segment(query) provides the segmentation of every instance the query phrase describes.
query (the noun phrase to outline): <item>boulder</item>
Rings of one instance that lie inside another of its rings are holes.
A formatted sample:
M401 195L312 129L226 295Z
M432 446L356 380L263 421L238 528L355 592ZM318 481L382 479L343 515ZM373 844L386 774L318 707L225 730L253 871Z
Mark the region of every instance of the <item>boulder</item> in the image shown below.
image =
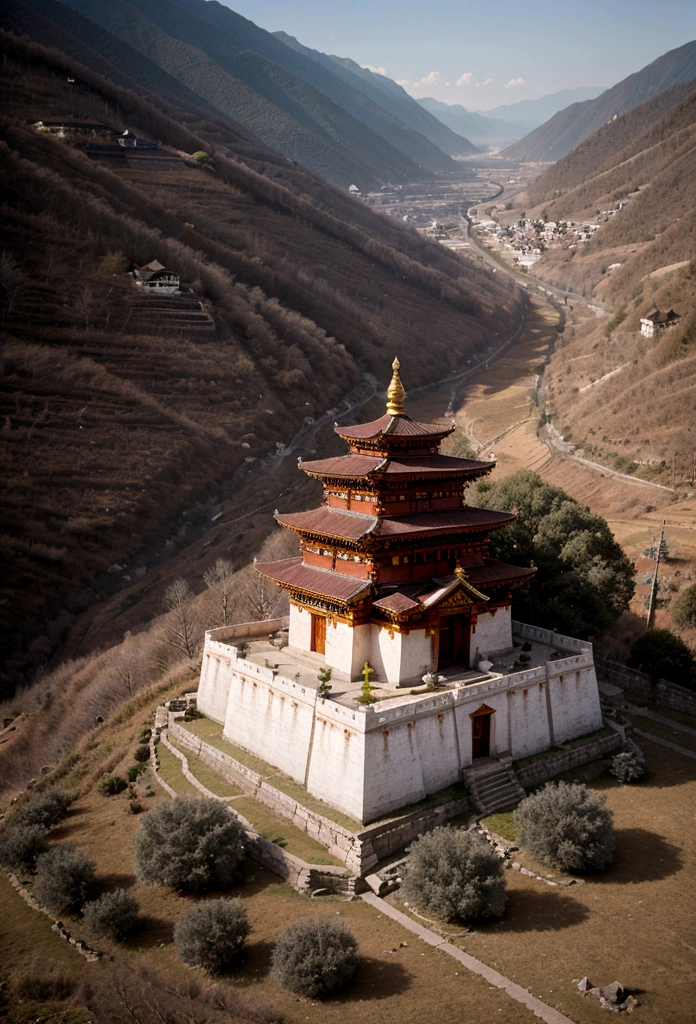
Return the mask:
M584 993L588 992L594 987L587 976L584 976L578 984L578 990Z
M628 993L618 981L614 981L609 985L601 989L601 996L613 1005L617 1005L625 1000L628 994Z

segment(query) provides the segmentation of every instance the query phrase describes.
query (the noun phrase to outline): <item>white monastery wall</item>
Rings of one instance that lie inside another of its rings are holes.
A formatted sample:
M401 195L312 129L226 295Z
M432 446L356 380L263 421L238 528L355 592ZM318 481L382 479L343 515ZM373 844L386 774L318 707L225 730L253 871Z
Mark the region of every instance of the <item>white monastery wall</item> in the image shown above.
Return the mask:
M348 674L352 669L354 641L353 631L348 624L334 619L332 623L327 621L325 649L324 657L328 665Z
M601 727L601 716L591 649L504 677L493 677L458 689L384 701L365 709L350 708L318 697L314 689L236 656L236 647L207 635L199 691L199 706L204 713L224 724L223 736L290 774L314 795L365 823L444 788L460 778L462 769L472 764L471 715L484 705L492 709L490 747L492 757L508 752L517 760ZM385 676L384 652L389 671L403 672L409 657L420 673L422 655L431 642L422 632L389 636L387 630L379 629L383 665L369 659L383 680ZM370 639L377 640L374 626L352 629L354 666L361 666ZM347 640L340 623L326 629L337 651ZM404 641L414 642L413 651L407 650Z
M488 653L505 650L512 647L512 629L511 608L508 607L478 615L476 623L472 630L470 644L471 664L474 668L474 656L477 648L481 656Z
M549 696L553 729L553 741L556 746L570 739L602 728L602 716L594 665L584 665L576 669L570 668L555 675L551 674L552 665L549 665Z
M286 680L273 680L270 670L261 670L251 663L240 661L232 675L228 708L222 736L241 746L290 774L297 782L304 783L313 725L316 692Z
M296 604L290 602L289 613L289 641L292 646L305 651L309 651L311 647L311 614L307 611Z

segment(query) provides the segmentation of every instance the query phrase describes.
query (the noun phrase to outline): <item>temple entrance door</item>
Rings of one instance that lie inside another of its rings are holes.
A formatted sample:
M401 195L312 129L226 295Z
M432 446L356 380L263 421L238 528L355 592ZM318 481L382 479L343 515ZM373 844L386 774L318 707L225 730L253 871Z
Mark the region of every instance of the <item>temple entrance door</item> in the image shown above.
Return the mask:
M310 646L312 651L325 655L326 635L326 617L319 615L311 614L311 642Z
M491 714L487 712L482 714L476 714L472 716L472 759L490 756L490 742Z
M470 638L470 619L461 613L442 617L440 621L439 640L438 669L444 669L454 665L461 665L465 668L469 668Z

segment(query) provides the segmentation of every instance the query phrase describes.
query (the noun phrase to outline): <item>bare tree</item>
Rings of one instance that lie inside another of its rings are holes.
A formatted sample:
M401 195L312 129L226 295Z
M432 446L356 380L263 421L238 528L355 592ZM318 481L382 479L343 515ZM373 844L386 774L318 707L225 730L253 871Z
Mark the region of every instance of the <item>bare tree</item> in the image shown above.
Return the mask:
M187 582L180 576L165 591L164 603L169 612L164 625L164 635L168 644L186 655L190 660L194 660L197 654L199 643L199 617L192 603L192 597Z
M127 692L129 699L148 679L143 665L144 659L140 644L137 639L133 639L129 631L124 634L124 641L114 653L113 666L113 674L116 682L121 690Z
M253 617L257 620L264 620L272 618L282 601L284 595L268 577L263 576L252 567L247 578L244 593L251 610Z
M22 270L12 254L4 250L0 255L0 295L2 302L3 318L7 319L11 316L20 293L28 280L27 276Z
M232 606L234 591L234 580L235 572L233 564L228 560L219 558L212 567L205 571L203 577L207 587L215 597L219 604L222 617L222 624L227 626Z

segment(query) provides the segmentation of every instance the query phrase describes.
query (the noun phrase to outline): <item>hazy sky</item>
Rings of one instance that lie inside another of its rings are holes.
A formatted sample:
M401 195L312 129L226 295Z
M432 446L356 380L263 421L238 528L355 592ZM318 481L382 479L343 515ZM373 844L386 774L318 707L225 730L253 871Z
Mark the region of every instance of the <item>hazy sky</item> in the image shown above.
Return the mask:
M472 109L484 109L564 89L594 85L610 86L668 51L696 38L696 0L539 0L458 0L267 0L224 0L227 6L269 31L284 30L311 48L351 58L363 66L379 69L401 84L415 97L431 96Z

